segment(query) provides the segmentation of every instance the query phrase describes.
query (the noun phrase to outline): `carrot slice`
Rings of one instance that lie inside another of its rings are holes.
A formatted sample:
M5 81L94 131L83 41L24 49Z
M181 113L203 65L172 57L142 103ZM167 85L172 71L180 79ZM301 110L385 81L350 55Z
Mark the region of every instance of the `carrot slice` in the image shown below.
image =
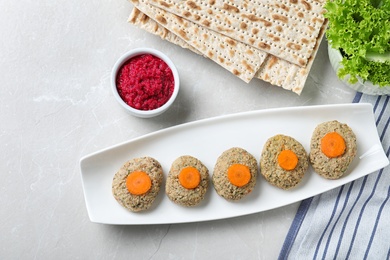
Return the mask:
M244 186L250 182L251 176L250 170L248 166L240 164L233 164L228 168L227 177L228 175L228 180L234 185L240 187Z
M278 162L279 166L283 168L284 170L288 170L289 171L295 169L298 163L298 156L291 150L284 150L280 152L278 156Z
M187 168L183 168L179 174L179 181L182 186L187 189L193 189L197 187L200 183L201 176L200 175L199 171L194 167L185 167Z
M126 182L126 186L129 192L134 195L140 195L144 194L150 190L152 184L151 179L147 173L140 171L135 171L131 173L127 176Z
M327 157L334 158L343 155L346 149L346 146L344 138L339 134L336 132L331 132L327 134L321 139L321 150Z

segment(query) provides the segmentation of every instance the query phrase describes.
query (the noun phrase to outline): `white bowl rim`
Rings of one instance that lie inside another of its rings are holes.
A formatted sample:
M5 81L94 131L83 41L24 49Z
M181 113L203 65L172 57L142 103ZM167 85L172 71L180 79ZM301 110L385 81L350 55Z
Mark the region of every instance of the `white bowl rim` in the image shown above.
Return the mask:
M114 96L122 107L124 108L132 114L136 116L146 118L155 116L159 115L169 108L177 97L179 90L180 81L178 72L176 67L169 57L160 51L155 49L149 48L135 48L125 53L118 59L113 67L111 74L111 85ZM173 74L174 80L174 89L172 95L167 102L163 105L155 109L151 110L139 110L132 107L127 104L120 96L117 90L116 81L116 77L119 70L125 62L134 57L143 54L151 54L159 58L165 62L170 68Z

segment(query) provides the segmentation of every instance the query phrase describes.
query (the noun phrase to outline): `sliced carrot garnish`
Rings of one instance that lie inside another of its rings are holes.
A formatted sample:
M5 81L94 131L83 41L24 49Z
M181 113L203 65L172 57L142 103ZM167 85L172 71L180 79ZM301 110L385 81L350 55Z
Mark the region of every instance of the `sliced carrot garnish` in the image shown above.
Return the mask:
M187 189L193 189L197 187L199 185L201 177L199 171L194 167L185 167L187 168L183 168L179 174L179 181L182 186Z
M331 132L327 134L321 139L321 150L327 157L334 158L343 155L346 149L346 146L344 138L339 134L336 132Z
M135 171L131 173L127 176L126 182L126 186L129 192L134 195L140 195L144 194L150 190L152 184L151 179L147 173L140 171Z
M228 168L228 172L227 173L228 179L231 183L232 184L236 186L241 187L249 183L251 176L250 170L248 166L240 164L233 164Z
M280 152L278 156L278 162L279 166L283 168L284 170L288 170L289 171L295 169L298 163L298 156L291 150L284 150Z

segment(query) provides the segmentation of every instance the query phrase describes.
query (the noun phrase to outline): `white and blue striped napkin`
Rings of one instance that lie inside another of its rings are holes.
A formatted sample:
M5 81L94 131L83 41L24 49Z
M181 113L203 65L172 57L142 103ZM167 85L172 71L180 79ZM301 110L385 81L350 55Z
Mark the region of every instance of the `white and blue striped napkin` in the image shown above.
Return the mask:
M390 165L380 170L338 188L314 197L302 201L284 242L278 259L390 259ZM385 153L389 158L390 148L390 132L389 127L390 115L389 96L371 96L358 93L354 99L354 103L373 103L377 128Z

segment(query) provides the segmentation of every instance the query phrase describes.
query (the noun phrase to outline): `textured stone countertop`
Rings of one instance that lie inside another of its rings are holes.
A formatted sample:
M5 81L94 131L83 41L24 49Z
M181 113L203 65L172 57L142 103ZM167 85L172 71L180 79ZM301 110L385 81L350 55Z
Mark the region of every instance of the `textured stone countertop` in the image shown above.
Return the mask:
M326 47L327 41L323 41L304 90L300 96L258 80L254 80L248 85L209 60L153 36L127 23L127 19L132 7L128 1L26 1L4 1L0 2L0 154L1 190L0 259L209 259L276 259L299 203L247 216L198 223L163 225L134 226L104 225L90 222L85 204L79 162L80 158L96 151L164 128L197 120L240 112L281 107L350 103L355 93L338 81L329 63ZM113 65L120 55L134 47L151 47L162 51L170 57L178 68L181 78L181 90L173 107L161 116L150 119L139 119L128 114L116 102L110 90L110 73Z

